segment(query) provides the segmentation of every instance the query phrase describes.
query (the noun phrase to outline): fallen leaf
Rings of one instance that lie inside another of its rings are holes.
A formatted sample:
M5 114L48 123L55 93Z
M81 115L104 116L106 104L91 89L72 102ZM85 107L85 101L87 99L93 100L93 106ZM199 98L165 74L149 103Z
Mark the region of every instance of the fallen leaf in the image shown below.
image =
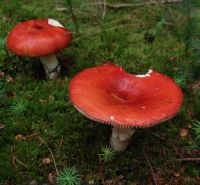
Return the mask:
M182 129L180 129L179 134L181 137L185 137L188 136L189 132L189 130L184 128Z
M95 183L95 181L93 180L89 180L88 185L94 185Z
M51 159L47 157L48 158L44 158L42 161L43 164L49 164L51 161Z
M174 176L176 177L180 177L180 173L176 172L174 172Z
M23 134L19 134L15 136L15 140L19 141L20 140L24 139L22 135Z
M3 130L4 126L4 124L0 123L0 130Z
M175 56L173 56L169 58L170 61L175 62L177 61L177 57ZM176 70L176 69L175 68L175 70Z
M38 184L36 180L32 180L29 185L37 185Z
M105 185L122 185L127 184L126 180L125 180L123 175L119 175L119 176L113 179L111 179L105 180Z
M16 92L13 91L9 93L9 97L16 97L17 93L16 95Z
M14 82L14 79L10 76L8 76L6 80L6 82L11 83L9 82Z
M196 178L198 181L199 183L200 181L200 176L197 176Z
M0 123L0 137L3 132L4 128L4 124Z
M176 67L173 68L174 71L178 71L180 69Z
M200 81L195 81L193 82L192 82L191 86L192 90L196 92L200 90Z
M54 96L51 95L48 97L49 101L54 101L55 100Z
M4 77L5 73L1 71L0 72L0 77Z
M39 99L39 102L43 104L44 106L48 101L45 99Z
M55 183L56 173L57 172L53 171L49 173L48 177L48 181L52 184L54 184Z
M64 7L56 7L55 9L58 11L62 12L68 10Z

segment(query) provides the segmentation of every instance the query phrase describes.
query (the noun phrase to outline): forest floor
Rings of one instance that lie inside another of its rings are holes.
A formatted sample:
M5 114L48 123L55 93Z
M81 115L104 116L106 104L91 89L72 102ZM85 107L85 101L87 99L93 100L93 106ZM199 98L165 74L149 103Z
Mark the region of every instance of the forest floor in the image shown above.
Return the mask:
M96 0L90 1L74 0L70 1L64 0L56 0L52 1L44 0L2 0L0 7L0 136L0 185L36 185L55 184L56 178L66 167L75 167L80 173L81 184L103 185L200 185L200 113L199 72L200 68L199 55L200 42L199 40L200 26L195 23L200 21L200 6L185 4L186 0L182 2L165 3L161 2L150 4L146 1L140 0L130 1L110 0L107 6L98 6L92 3ZM184 102L178 114L171 119L151 128L137 129L125 151L121 153L116 153L111 150L109 141L111 132L111 126L93 121L88 119L77 111L69 100L68 85L73 76L84 69L102 64L109 62L122 66L128 72L134 74L144 74L150 69L154 69L174 79L181 88L184 95ZM58 79L52 80L46 80L43 68L38 58L21 57L6 49L6 38L8 33L17 23L27 20L37 18L53 18L59 21L73 33L73 39L69 46L57 54L61 67L61 73ZM134 6L123 7L124 3L134 3ZM104 149L109 149L110 154L106 154ZM117 4L121 7L112 6ZM106 155L110 156L108 161Z

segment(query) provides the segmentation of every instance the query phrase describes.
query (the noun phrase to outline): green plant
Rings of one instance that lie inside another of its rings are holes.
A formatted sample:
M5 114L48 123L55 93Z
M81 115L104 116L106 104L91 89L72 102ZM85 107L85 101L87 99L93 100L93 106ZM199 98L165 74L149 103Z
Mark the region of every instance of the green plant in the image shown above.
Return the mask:
M4 82L0 80L0 100L4 101L3 100L5 97L6 99L6 95L5 84Z
M175 81L180 87L185 88L187 83L186 77L183 75L175 75L174 78Z
M5 38L1 38L0 36L0 50L1 50L5 49L6 45L5 46L6 39Z
M166 24L166 21L164 17L162 17L158 22L155 27L155 30L154 31L156 35L161 33L163 31Z
M79 30L78 24L75 16L73 10L72 5L72 1L70 0L65 0L69 7L69 9L72 19L74 23L76 32L80 31Z
M199 147L198 146L196 142L192 140L189 142L187 142L187 144L184 148L185 150L189 152L198 150Z
M195 138L196 141L199 141L200 139L200 121L196 120L195 120L192 126L192 130L194 131L196 137Z
M80 179L81 181L80 174L80 173L78 169L74 166L70 167L66 167L61 171L60 172L57 177L56 180L58 184L59 185L80 185Z
M99 155L100 156L100 160L104 160L102 161L107 162L112 161L115 155L115 152L111 147L107 146L102 146L101 149L101 151Z
M25 112L26 111L27 111L28 102L23 100L19 100L15 102L10 106L10 111L13 113L17 115L19 115Z
M198 177L200 175L200 171L198 167L199 166L196 166L188 165L185 170L190 176L191 177Z
M4 16L12 18L12 17L16 17L17 18L19 14L19 13L22 9L22 2L19 1L21 0L11 0L7 1L1 1L1 10Z
M200 170L196 168L192 168L192 175L195 176L199 176L200 174Z

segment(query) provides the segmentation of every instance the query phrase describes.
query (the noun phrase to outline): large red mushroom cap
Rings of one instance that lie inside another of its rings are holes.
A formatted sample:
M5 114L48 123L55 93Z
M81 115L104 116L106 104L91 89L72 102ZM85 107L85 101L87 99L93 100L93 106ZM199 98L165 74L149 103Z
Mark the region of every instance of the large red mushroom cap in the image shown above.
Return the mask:
M114 125L114 126L129 127L149 127L155 125L172 117L177 113L183 101L183 95L180 89L173 80L166 76L150 69L146 75L133 75L126 72L120 67L113 64L105 64L100 66L87 69L79 73L70 81L69 88L69 92L70 98L74 106L84 115L93 120Z
M72 34L57 21L52 19L34 19L17 24L10 32L7 37L7 45L8 49L21 56L25 56L32 57L49 55L55 53L64 48L69 44L72 38Z

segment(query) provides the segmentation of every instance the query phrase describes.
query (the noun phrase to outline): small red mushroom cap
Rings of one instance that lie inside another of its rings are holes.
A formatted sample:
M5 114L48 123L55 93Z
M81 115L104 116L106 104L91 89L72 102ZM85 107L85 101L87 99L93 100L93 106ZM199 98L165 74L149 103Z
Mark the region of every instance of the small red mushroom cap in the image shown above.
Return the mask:
M177 113L183 101L183 96L182 92L172 79L155 71L150 70L146 75L133 75L126 72L120 67L113 64L105 64L100 66L87 69L79 73L70 81L69 88L69 96L75 108L90 119L101 122L123 127L149 127L155 125L172 117Z
M69 45L70 42L72 38L72 34L70 33L68 29L65 28L55 20L51 19L34 19L17 24L9 33L7 37L7 48L9 49L18 55L23 56L34 57L39 56L43 56L55 53ZM54 22L58 23L56 24L58 25L53 25Z

